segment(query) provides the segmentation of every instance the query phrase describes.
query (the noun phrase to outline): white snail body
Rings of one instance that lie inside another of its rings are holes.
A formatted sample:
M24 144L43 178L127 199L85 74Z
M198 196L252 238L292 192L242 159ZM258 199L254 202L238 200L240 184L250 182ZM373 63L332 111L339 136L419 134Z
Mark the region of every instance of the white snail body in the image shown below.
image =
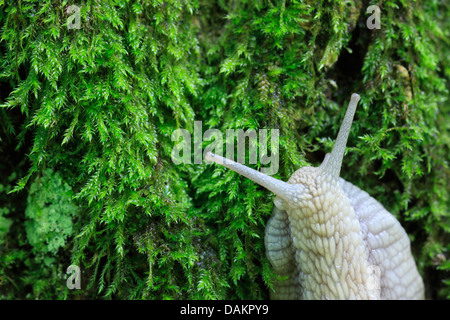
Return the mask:
M399 222L377 201L357 187L339 177L343 157L348 136L358 102L360 98L358 94L353 94L343 122L331 154L328 153L320 167L304 167L296 171L286 183L238 163L211 153L206 153L206 159L225 166L245 176L276 194L273 216L266 225L265 240L266 254L278 279L274 281L270 298L277 299L424 299L424 286L411 253L409 238Z

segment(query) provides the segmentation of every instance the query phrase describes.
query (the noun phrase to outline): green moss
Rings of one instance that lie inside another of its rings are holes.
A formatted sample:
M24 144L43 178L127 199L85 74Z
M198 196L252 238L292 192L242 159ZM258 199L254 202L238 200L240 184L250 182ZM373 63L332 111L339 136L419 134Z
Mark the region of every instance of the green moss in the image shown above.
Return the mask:
M15 148L22 164L16 169L20 180L0 183L15 190L6 200L8 228L0 229L9 249L0 249L0 277L9 297L46 297L180 299L216 299L267 298L272 274L263 250L264 227L273 207L271 193L230 171L207 164L175 165L171 159L173 131L181 127L193 133L194 120L203 121L203 129L280 129L280 170L275 176L286 181L295 170L307 164L317 165L331 149L351 93L357 92L362 96L349 139L342 176L371 194L399 219L411 238L414 253L425 282L429 299L449 297L449 174L450 134L448 94L450 70L448 9L444 2L334 1L166 1L86 1L81 6L81 29L67 29L67 1L0 1L0 87L0 133L2 174L14 160L5 155ZM83 290L69 291L57 279L71 263L81 266ZM381 29L368 30L366 8L373 3L381 9ZM26 216L35 221L40 208L46 208L45 217L57 227L45 230L24 221ZM47 176L46 168L58 173L46 187L38 186L38 179ZM48 268L40 270L36 258L45 250ZM25 207L18 205L18 194L32 199ZM65 252L51 261L47 258L57 250ZM36 205L43 198L50 199L51 206ZM74 204L79 210L75 216L70 213ZM20 270L11 267L13 263L23 266ZM59 230L57 237L49 236Z

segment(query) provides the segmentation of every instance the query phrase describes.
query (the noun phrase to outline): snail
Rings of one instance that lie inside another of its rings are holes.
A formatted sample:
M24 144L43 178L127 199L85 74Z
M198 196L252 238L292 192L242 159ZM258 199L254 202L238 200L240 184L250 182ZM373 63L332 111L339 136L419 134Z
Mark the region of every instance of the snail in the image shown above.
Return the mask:
M424 285L411 252L410 240L400 223L376 200L363 190L340 178L340 172L348 136L360 95L353 93L331 154L327 154L319 167L302 167L293 174L287 183L238 163L210 152L205 154L205 159L222 165L248 178L276 194L272 216L266 224L265 235L265 243L266 255L276 276L272 285L270 297L276 299L424 299Z

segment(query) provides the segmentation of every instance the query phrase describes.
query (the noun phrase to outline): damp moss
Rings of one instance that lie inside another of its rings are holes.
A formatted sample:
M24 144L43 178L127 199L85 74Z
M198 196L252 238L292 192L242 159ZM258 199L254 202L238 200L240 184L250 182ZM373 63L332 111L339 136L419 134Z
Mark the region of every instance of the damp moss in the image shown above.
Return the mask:
M2 198L8 208L18 207L3 219L2 240L9 244L0 248L0 295L7 298L33 298L45 288L45 298L198 299L268 299L272 274L264 252L264 227L273 207L271 193L230 171L208 164L174 164L171 155L175 142L170 138L177 128L194 134L194 120L202 121L202 130L217 129L225 135L227 129L278 129L280 133L279 168L276 177L286 181L299 166L318 165L332 146L352 92L362 95L348 143L342 176L371 194L399 219L411 238L414 255L425 282L427 298L445 298L450 295L449 258L449 125L448 80L450 75L448 7L441 1L250 1L114 1L86 1L80 5L80 29L67 29L69 1L0 1L0 87L1 176L9 178L11 169L22 179L0 182L15 191ZM36 255L25 236L24 205L17 205L20 194L32 194L32 182L50 168L72 189L71 202L78 208L71 235L57 251L44 253L50 269L42 270L32 261ZM70 264L78 264L83 272L83 290L68 291L58 278ZM368 29L366 22L370 15L366 10L371 4L380 7L380 29ZM14 151L18 166L11 168L6 152ZM61 283L62 287L35 282L47 271L48 283Z

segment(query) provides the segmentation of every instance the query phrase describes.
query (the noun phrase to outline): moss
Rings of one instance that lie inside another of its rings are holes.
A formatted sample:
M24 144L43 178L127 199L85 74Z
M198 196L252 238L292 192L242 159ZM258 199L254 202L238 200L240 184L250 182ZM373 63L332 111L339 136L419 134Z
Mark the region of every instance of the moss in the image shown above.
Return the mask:
M4 201L17 210L7 215L10 227L1 229L9 248L0 250L0 274L7 297L41 297L45 287L46 298L131 298L254 299L267 298L272 273L264 254L264 227L273 207L271 194L231 171L205 164L175 164L171 159L173 131L180 128L194 134L194 120L202 121L204 133L207 129L280 129L280 167L276 177L285 180L298 168L308 164L317 165L331 149L351 93L358 92L362 97L349 140L342 176L370 193L398 218L411 237L415 257L426 284L428 299L449 297L449 167L450 136L448 95L450 70L448 7L441 1L377 1L196 1L180 0L160 1L86 1L81 6L81 29L67 29L67 1L24 1L0 0L0 87L0 129L2 150L16 150L21 163L13 194ZM73 233L46 270L39 270L28 239L17 235L25 234L24 211L32 209L16 205L17 195L32 194L32 181L51 168L73 191L72 201L80 209L73 221ZM63 285L50 290L51 284L71 263L81 266L84 286L80 291L68 291ZM374 3L381 9L381 29L368 29L366 8ZM47 271L55 276L45 284L29 285ZM12 160L2 152L0 169L5 172ZM12 267L13 262L24 266L21 270ZM22 276L30 281L15 282Z

